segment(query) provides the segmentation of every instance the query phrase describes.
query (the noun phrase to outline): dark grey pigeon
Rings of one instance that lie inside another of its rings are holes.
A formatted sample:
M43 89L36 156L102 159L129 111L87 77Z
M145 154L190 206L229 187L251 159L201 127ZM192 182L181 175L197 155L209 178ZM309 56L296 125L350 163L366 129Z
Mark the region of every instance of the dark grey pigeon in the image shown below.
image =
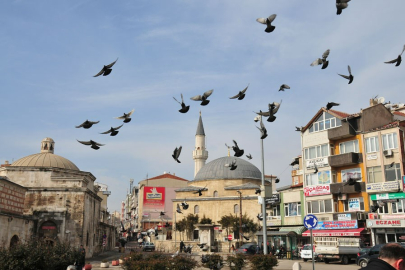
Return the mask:
M339 106L341 104L333 102L328 102L326 106L326 110L330 110L331 108L335 106Z
M277 102L269 103L268 107L269 107L268 111L266 112L262 112L261 109L259 113L256 112L256 114L263 116L268 117L267 121L270 122L274 122L276 118L275 114L277 113L280 107L282 101L281 99L280 103Z
M189 107L191 106L186 106L184 102L183 96L181 93L181 102L180 102L175 98L173 97L175 101L176 101L180 104L182 108L179 110L180 111L178 112L185 113L189 111Z
M208 104L211 101L207 99L213 92L215 90L210 90L203 93L205 94L202 95L198 95L191 98L189 99L196 101L202 101L200 105L204 106Z
M395 164L395 162L392 162L389 166L389 168L392 168Z
M279 183L280 179L278 178L276 178L275 181L275 183Z
M177 204L176 212L182 214L182 212L180 208L179 204Z
M234 160L229 164L225 164L224 166L226 167L230 167L230 170L235 170L237 167L236 163L236 159Z
M234 140L233 139L234 146L232 146L232 150L233 149L235 153L234 156L236 157L240 157L244 154L244 150L239 148L239 147L236 141Z
M195 194L199 194L199 196L202 196L202 191L205 191L207 186L207 184L204 188L198 189L198 191L192 193Z
M282 84L279 89L278 91L285 91L285 89L290 89L290 86L286 85L287 84Z
M266 24L267 28L266 26L265 32L269 33L275 31L273 30L277 27L270 24L273 22L277 15L276 14L272 14L267 18L257 18L256 21L263 24Z
M296 125L296 130L294 131L301 131L302 129L302 127L297 127Z
M258 220L261 221L263 220L263 216L262 213L259 213L257 216Z
M107 134L111 133L110 136L114 136L118 134L119 133L118 129L120 129L123 125L123 124L119 126L114 128L115 127L111 127L111 129L105 132L99 134Z
M164 216L165 214L165 212L161 211L160 214L160 216Z
M405 50L405 44L403 48L403 49L400 55L398 55L398 57L396 59L389 61L383 63L392 64L396 63L395 67L396 66L399 66L400 65L402 61L402 57L401 57L403 53Z
M264 125L261 118L260 119L260 128L258 127L256 127L260 130L261 134L261 139L265 139L268 136L266 127Z
M352 1L350 0L336 0L336 3L337 13L335 14L340 15L342 12L342 10L348 7L348 2Z
M175 160L179 163L181 163L178 158L179 158L182 148L182 147L181 145L178 149L177 146L174 151L172 156L174 159Z
M241 234L244 239L248 241L251 239L247 237L242 234Z
M114 117L117 119L121 119L125 120L122 122L126 123L129 123L131 120L131 115L133 114L134 110L134 109L128 113L124 113L123 115L119 117Z
M318 168L315 162L314 164L314 174L318 173Z
M88 129L92 127L92 125L99 123L101 121L90 121L86 120L86 121L81 124L82 125L76 126L74 127L79 128L83 127L84 129Z
M91 145L91 148L97 150L101 147L98 146L103 146L106 144L101 144L96 142L92 140L88 141L81 141L77 140L78 142L83 144L86 145Z
M311 63L310 66L313 66L322 65L322 66L321 70L322 69L328 68L327 67L329 63L330 62L325 59L329 56L330 50L328 49L323 53L322 58L323 59L319 58Z
M106 76L110 74L112 70L113 69L111 69L114 64L115 64L118 59L118 57L115 61L108 65L104 65L104 66L99 73L93 76L93 77L97 77L101 75Z
M352 75L350 66L348 66L349 75L347 75L337 74L344 78L350 81L349 82L348 84L351 84L354 78L354 76Z
M261 190L260 189L256 189L255 191L255 195L260 194L261 194Z
M186 204L186 201L183 201L181 204L181 205L183 209L183 210L187 210L189 206L187 202Z
M240 92L236 95L232 97L230 97L230 99L234 99L238 98L236 99L241 100L245 97L245 92L246 92L249 86L249 84L246 88L241 91L238 91Z
M252 159L252 158L251 154L245 156L250 160Z

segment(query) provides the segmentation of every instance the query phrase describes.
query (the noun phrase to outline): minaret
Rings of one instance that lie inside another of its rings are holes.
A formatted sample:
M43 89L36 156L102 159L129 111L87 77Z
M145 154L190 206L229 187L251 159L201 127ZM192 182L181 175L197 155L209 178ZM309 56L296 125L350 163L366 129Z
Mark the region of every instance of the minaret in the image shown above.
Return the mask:
M207 161L208 155L208 151L206 151L205 144L205 134L201 116L201 110L200 113L199 120L195 137L195 149L193 152L193 158L195 161L195 168L194 177L198 172L205 164L206 159Z

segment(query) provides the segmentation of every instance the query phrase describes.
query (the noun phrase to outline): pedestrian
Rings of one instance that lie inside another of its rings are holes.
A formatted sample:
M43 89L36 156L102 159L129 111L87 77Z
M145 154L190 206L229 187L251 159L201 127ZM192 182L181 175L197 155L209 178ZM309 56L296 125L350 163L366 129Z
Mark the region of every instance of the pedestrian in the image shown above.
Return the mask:
M273 245L272 250L272 255L275 255L276 252L275 245Z
M258 244L256 247L256 254L260 254L260 247Z
M79 249L79 253L77 261L77 269L81 269L80 270L85 266L85 256L86 252L82 244Z
M185 246L184 242L182 240L180 243L180 253L182 253Z
M231 249L231 253L234 254L235 254L235 248L234 244L232 244Z
M401 244L395 243L388 243L381 248L378 259L372 258L368 263L366 267L362 268L362 270L405 270L405 248Z

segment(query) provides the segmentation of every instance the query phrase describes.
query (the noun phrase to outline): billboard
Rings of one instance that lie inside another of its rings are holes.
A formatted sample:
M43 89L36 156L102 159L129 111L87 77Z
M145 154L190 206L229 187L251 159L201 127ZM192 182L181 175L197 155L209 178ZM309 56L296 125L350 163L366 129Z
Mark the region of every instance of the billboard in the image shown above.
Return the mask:
M143 195L144 193L143 200L143 207L144 211L147 210L153 210L164 211L165 193L165 187L145 187L144 190Z
M321 230L340 229L353 229L358 228L358 225L357 220L345 220L341 221L318 221L318 223L316 227L313 229L317 230Z

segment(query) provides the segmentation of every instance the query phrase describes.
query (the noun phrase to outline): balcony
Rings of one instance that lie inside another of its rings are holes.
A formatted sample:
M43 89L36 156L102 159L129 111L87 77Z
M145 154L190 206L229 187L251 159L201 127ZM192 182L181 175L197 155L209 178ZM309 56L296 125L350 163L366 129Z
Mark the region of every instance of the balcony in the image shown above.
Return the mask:
M281 225L281 216L267 216L266 225L269 226L277 226Z
M342 122L342 126L330 129L328 129L328 139L334 141L332 140L337 140L351 137L356 135L356 133L354 129L346 122Z
M363 182L356 182L355 185L350 186L350 185L343 186L344 183L338 183L330 184L330 191L331 193L336 195L340 193L343 194L351 194L356 193L365 192L365 183Z
M337 155L329 156L328 159L329 165L332 167L339 167L353 165L358 164L363 162L361 153L357 153L351 152L349 153L348 153Z

